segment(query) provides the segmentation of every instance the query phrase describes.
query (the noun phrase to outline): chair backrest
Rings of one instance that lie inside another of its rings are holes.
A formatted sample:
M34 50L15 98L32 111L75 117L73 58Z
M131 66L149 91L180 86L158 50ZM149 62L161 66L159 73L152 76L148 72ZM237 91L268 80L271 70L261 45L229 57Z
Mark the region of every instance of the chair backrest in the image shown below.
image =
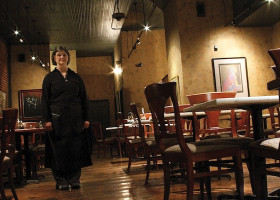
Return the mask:
M181 121L183 132L187 133L191 133L192 132L191 127L192 129L191 125L191 121L181 118ZM166 113L174 113L174 109L173 106L165 106L164 111ZM182 104L178 105L179 107L179 111L182 112L183 112L184 109L191 106L190 104ZM167 120L168 122L168 124L170 131L176 131L174 127L172 125L172 121L174 120Z
M240 112L239 117L240 115L240 117L236 119L236 127L238 131L246 132L245 133L246 138L247 137L251 137L254 135L251 135L251 128L252 128L250 120L251 114L251 112L250 111L246 111L244 112Z
M92 122L92 131L94 135L96 141L101 140L105 139L103 137L102 126L100 122Z
M2 130L2 134L4 141L2 144L5 144L4 147L1 147L1 152L6 152L8 145L9 147L9 156L11 156L11 158L14 154L16 144L15 135L15 128L17 120L18 109L14 108L6 108L8 109L3 109L3 121ZM5 148L5 150L3 149L2 148Z
M221 98L233 98L236 96L236 92L209 92L207 93L202 93L190 95L187 95L187 97L191 105L193 105ZM207 117L206 122L206 128L219 127L219 119L221 112L220 110L215 110L213 111L205 111ZM236 136L236 131L233 132L234 136ZM233 116L234 112L232 110L231 116ZM196 116L195 111L193 114L196 119ZM199 138L198 134L196 137L197 141ZM235 120L234 122L232 121L235 125ZM199 127L197 124L196 127Z
M176 82L169 82L167 83L157 83L149 85L145 88L145 95L149 106L152 113L152 117L154 126L155 137L158 144L161 150L167 147L161 142L164 138L169 138L170 134L166 129L165 122L164 113L164 109L169 99L171 99L174 109L175 121L176 131L175 135L180 146L183 151L189 156L191 156L191 152L186 143L183 134L181 122L180 113L177 100L176 91Z
M270 49L268 52L275 64L275 67L272 67L273 71L274 71L277 78L280 78L280 48L276 49Z
M135 103L131 103L130 106L133 117L133 118L137 121L138 135L141 139L141 141L145 143L146 140L145 139L144 128L141 122L141 119L138 112L137 107Z
M280 111L279 107L271 107L267 110L269 110L270 118L271 122L271 126L273 130L275 137L279 137L279 135L277 133L278 130L280 130Z

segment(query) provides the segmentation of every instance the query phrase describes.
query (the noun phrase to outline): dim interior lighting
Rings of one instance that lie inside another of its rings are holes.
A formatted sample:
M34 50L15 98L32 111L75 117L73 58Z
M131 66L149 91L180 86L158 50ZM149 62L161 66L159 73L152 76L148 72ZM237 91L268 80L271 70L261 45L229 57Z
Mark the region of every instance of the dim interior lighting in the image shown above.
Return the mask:
M113 71L114 73L114 74L118 75L122 73L122 70L117 64Z

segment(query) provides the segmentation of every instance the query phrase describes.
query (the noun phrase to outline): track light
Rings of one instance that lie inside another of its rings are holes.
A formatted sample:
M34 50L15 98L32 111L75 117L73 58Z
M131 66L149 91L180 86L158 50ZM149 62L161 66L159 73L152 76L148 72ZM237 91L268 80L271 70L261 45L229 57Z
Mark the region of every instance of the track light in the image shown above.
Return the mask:
M146 26L145 24L144 29L146 31L150 30L150 28L147 24Z

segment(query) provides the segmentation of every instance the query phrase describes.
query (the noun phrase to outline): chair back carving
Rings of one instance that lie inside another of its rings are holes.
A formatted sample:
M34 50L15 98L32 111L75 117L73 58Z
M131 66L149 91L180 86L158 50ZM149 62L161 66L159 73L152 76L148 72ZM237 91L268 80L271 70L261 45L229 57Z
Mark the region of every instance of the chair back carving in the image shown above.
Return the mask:
M180 146L187 155L191 156L191 152L185 141L183 134L180 113L176 93L176 82L169 82L167 83L159 83L150 85L145 88L145 95L149 106L152 113L152 117L154 126L155 136L156 140L159 145L161 151L163 151L167 148L162 141L166 138L177 137L177 140ZM175 120L176 134L169 133L166 127L166 123L164 117L164 109L169 99L171 99L174 109Z
M275 64L274 68L273 66L272 68L277 78L280 78L280 48L276 49L270 49L268 52Z

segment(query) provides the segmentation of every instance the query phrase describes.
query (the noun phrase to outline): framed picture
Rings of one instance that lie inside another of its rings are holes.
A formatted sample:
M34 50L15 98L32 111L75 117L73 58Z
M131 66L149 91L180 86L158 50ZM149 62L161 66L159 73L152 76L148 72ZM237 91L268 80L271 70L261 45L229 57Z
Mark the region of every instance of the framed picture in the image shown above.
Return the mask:
M42 90L40 89L34 89L30 90L22 90L18 91L19 105L19 115L21 119L23 122L30 121L39 121L42 119L41 108L41 100Z
M233 91L237 92L236 97L248 97L249 95L248 79L247 74L246 58L244 57L236 57L234 58L216 58L212 59L213 70L215 86L215 90L218 92L226 92Z

